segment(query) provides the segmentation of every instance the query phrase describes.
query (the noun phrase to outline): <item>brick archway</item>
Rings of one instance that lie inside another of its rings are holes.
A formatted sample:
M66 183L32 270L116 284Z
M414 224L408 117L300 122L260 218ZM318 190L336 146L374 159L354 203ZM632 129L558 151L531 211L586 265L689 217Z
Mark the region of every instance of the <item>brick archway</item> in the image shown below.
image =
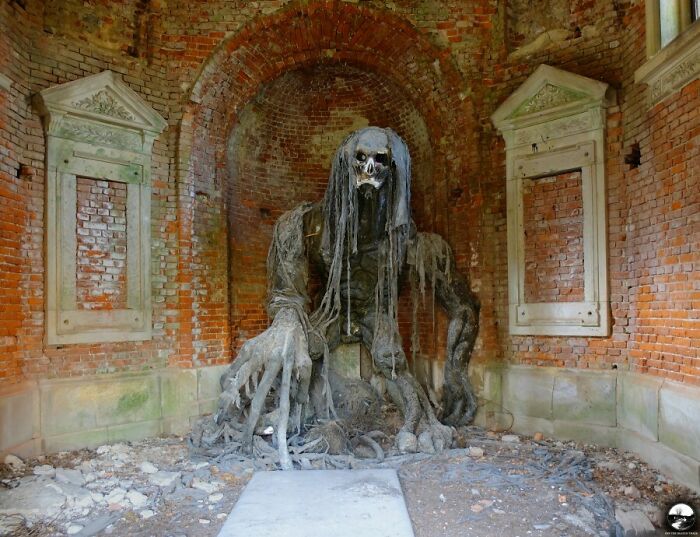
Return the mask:
M432 186L435 205L432 228L448 236L449 194L454 184L460 184L468 169L477 167L474 115L469 99L461 99L466 87L448 51L436 46L408 22L392 13L339 1L291 5L269 16L258 19L221 43L204 65L193 88L182 118L177 158L180 252L179 265L181 321L180 354L173 360L189 366L193 355L195 364L227 362L230 357L228 349L232 338L227 299L227 269L220 247L225 241L225 225L219 224L220 233L207 230L206 218L215 226L217 209L222 213L225 202L222 187L226 180L226 143L240 113L263 86L291 70L324 62L346 64L384 77L413 103L424 121L433 147L432 168Z

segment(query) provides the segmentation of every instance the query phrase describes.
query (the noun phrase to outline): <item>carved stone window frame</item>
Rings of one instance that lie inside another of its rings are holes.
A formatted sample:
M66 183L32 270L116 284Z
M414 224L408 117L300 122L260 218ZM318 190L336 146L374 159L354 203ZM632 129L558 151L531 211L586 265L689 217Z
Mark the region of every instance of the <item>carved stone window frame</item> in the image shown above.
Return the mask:
M646 7L647 49L648 60L635 71L635 82L648 85L647 95L648 106L653 107L668 96L677 91L700 76L700 19L688 25L680 25L680 34L668 44L661 49L658 10L658 1L648 0Z
M34 98L43 120L46 142L46 344L51 345L148 340L152 333L151 315L150 250L151 153L154 140L166 126L165 120L110 70L95 75L43 90ZM127 228L126 308L106 310L78 310L76 289L77 207L76 177L113 181L126 184L127 196L126 224Z
M512 335L587 336L608 336L610 329L607 259L605 174L605 139L606 109L614 100L614 94L607 84L542 64L492 115L492 121L504 137L506 144L509 330ZM525 297L525 246L523 190L526 179L557 175L580 169L582 182L584 269L584 301L578 302L527 303Z

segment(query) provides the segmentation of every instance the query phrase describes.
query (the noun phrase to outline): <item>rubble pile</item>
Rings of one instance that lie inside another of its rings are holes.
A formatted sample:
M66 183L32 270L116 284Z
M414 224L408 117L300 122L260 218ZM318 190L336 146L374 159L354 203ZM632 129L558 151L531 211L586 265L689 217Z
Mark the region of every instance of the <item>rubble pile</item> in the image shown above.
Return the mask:
M221 491L227 486L226 480L217 477L220 467L213 467L210 462L191 458L184 440L175 438L149 440L130 445L123 443L102 446L94 450L83 450L76 452L62 452L50 457L40 457L26 464L13 454L6 457L0 487L0 535L20 534L38 524L50 526L56 534L76 535L83 537L96 534L108 528L130 511L143 521L153 517L164 502L176 502L186 500L204 507L205 511L216 510L224 495ZM225 477L245 479L253 474L253 463L242 462L226 466Z
M452 448L439 453L400 454L387 446L383 457L364 456L303 453L309 468L397 468L417 537L514 537L526 535L534 537L629 537L665 527L665 505L679 498L698 504L698 496L670 480L629 453L591 445L547 439L540 433L531 438L506 432L491 432L475 427L458 428ZM110 535L114 537L166 536L171 537L215 537L253 471L273 471L279 468L273 449L270 456L249 457L221 450L208 456L182 438L166 437L51 455L26 461L9 454L0 465L0 535L41 537ZM379 437L377 441L390 447L391 441Z

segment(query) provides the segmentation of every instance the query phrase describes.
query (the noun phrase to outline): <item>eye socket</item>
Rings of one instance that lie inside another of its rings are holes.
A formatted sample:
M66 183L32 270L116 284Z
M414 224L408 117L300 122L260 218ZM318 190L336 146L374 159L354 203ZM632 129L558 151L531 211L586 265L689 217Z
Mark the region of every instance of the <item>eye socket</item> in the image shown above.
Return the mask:
M364 152L358 151L356 154L356 160L361 161L359 162L364 162L367 158L366 154Z
M378 153L376 156L375 160L380 164L384 166L388 165L388 155L384 153Z

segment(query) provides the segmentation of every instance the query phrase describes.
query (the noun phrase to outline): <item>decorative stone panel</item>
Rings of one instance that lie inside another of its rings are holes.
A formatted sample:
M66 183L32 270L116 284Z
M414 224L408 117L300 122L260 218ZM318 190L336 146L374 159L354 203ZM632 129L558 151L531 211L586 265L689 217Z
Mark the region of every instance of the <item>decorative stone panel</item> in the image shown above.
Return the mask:
M46 179L47 191L46 255L47 263L46 338L49 345L63 344L145 340L151 338L150 241L151 155L154 140L166 126L166 121L111 71L104 72L45 90L36 96L36 103L43 118L46 138ZM99 229L108 224L89 222L85 225L104 243L117 233L122 237L126 252L118 252L125 269L125 298L114 307L87 309L79 305L77 288L78 264L89 258L89 251L84 259L78 255L78 185L87 181L107 188L108 181L126 190L126 212L124 221L110 222L110 233L102 237Z
M697 21L665 47L660 50L635 71L635 82L646 84L648 88L647 92L648 106L653 106L691 82L700 76L700 21Z
M519 335L604 336L609 333L610 323L607 272L605 178L605 132L606 109L612 98L606 84L542 64L493 114L492 119L506 141L508 263L509 269L509 333ZM575 239L583 242L583 298L575 301L571 299L545 302L528 301L525 290L527 266L525 260L526 247L537 248L537 244L526 243L524 216L524 200L528 182L546 177L557 182L568 176L569 172L575 172L581 176L580 194L583 213L583 235Z

